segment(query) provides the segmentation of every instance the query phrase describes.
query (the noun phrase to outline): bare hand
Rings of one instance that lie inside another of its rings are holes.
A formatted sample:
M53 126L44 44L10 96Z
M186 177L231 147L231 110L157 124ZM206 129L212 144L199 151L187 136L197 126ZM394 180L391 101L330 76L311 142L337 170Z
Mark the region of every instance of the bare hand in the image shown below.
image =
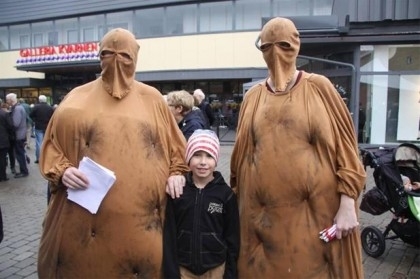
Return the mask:
M353 199L343 194L341 196L340 205L339 209L334 219L334 221L337 227L336 232L336 238L339 239L353 233L357 229L359 225L357 218L354 199Z
M178 198L183 194L183 188L185 185L185 181L186 183L185 177L182 175L173 175L168 178L166 186L166 192L174 199L175 197Z
M70 167L65 170L65 171L62 178L62 181L65 186L71 189L77 189L82 190L87 188L89 184L89 182L86 176L80 171L76 168L74 167Z

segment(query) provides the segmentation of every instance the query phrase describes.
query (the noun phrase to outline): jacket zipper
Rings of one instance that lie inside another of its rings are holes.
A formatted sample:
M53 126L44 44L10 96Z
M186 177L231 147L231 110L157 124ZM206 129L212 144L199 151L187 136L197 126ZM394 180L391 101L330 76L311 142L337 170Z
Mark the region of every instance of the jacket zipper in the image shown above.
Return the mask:
M202 188L199 188L197 192L196 193L195 201L194 214L193 237L192 248L192 253L193 267L194 267L198 270L200 259L200 252L201 250L199 242L200 234L199 235L200 221L201 212L202 196Z

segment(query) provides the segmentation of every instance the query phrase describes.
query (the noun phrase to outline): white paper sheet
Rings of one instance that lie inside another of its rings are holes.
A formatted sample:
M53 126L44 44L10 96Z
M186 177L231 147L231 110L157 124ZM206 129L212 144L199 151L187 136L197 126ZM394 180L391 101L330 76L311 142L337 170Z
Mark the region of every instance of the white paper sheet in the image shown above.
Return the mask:
M92 214L96 214L101 203L103 199L114 183L116 179L115 173L97 163L91 159L87 157L83 157L79 165L79 170L83 172L87 177L89 181L89 185L87 189L81 190L68 189L68 199L76 203L90 211Z

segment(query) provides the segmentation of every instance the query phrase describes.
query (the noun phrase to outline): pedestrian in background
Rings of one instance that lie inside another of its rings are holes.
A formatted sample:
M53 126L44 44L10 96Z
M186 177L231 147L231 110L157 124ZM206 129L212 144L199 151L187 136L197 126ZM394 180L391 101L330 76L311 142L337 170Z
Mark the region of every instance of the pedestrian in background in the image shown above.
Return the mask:
M7 158L7 154L10 147L10 138L13 133L14 133L13 129L13 125L10 117L7 112L2 109L0 109L0 182L6 181L10 179L6 176ZM1 99L0 103L2 103Z
M54 110L52 106L47 103L47 97L44 95L40 95L38 99L39 103L35 105L31 111L30 116L34 124L35 129L36 149L35 153L36 157L35 163L39 163L40 148L42 144L46 128L53 114Z
M185 157L191 171L186 176L186 183L182 196L176 199L168 198L165 217L164 236L164 278L237 278L237 261L239 250L239 215L236 197L232 190L225 182L220 172L215 171L219 157L220 145L217 135L212 130L196 130L188 140Z
M208 129L214 124L215 118L211 107L209 103L205 101L205 96L204 92L200 89L196 89L193 94L193 96L195 100L195 104L202 112L205 118L206 123L205 124L207 129Z
M12 174L15 174L16 172L15 166L16 162L15 155L15 145L16 137L13 125L13 122L10 110L9 111L9 106L6 102L2 102L1 105L1 109L7 113L7 116L9 120L12 125L11 131L9 134L9 147L7 152L7 156L9 159L9 166Z
M27 139L27 117L26 112L23 106L17 102L17 95L14 93L10 93L6 95L6 103L10 106L11 115L15 132L15 148L14 148L16 160L18 161L20 172L14 175L15 178L20 178L28 176L29 172L27 166L29 162L28 158L26 154L25 147Z
M184 158L186 142L161 94L154 88L135 80L135 75L139 46L133 34L124 29L118 28L109 31L101 40L99 46L99 56L102 72L96 80L75 88L69 92L54 112L46 130L39 163L41 173L49 182L51 189L51 198L44 221L38 256L38 278L162 278L162 235L166 201L166 188L180 190L185 182L183 174L188 171ZM78 169L79 162L86 156L115 173L116 180L102 201L96 215L67 199L67 188L82 192L91 186L86 174Z
M3 221L1 207L0 208L0 244L2 241L4 236Z
M357 200L365 184L366 175L358 155L357 138L350 114L344 102L332 84L326 77L297 70L296 62L300 46L299 34L293 22L285 18L273 18L265 24L260 34L261 43L258 47L268 67L269 77L264 81L252 87L246 94L241 107L235 144L231 159L231 186L238 194L241 231L241 248L238 264L239 278L363 278L362 257L357 213L358 209ZM336 240L326 243L319 239L319 231L336 224Z
M167 103L177 123L179 128L182 132L187 141L196 129L205 129L205 122L202 112L198 109L194 110L194 99L192 95L188 92L184 90L178 91L173 91L167 94Z
M25 144L27 149L31 149L31 145L30 144L32 135L33 125L34 124L30 116L31 108L31 106L27 103L26 102L24 98L20 98L18 101L23 108L25 109L26 115L26 128L27 126L26 135L26 142Z

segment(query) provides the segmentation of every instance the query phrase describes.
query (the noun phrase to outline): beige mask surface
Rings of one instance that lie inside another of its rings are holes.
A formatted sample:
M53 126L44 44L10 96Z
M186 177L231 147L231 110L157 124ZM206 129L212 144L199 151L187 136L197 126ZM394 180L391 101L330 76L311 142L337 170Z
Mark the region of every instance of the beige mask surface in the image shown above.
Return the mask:
M291 81L296 70L296 60L299 52L300 46L299 32L297 30L293 22L289 19L277 17L272 19L265 24L260 34L263 57L269 70L270 77L275 86L275 91L285 91L290 81Z
M100 43L100 57L102 70L101 75L103 81L104 89L115 98L121 99L129 93L132 84L134 80L138 51L140 48L133 34L127 30L120 28L110 30L105 36L104 36Z

